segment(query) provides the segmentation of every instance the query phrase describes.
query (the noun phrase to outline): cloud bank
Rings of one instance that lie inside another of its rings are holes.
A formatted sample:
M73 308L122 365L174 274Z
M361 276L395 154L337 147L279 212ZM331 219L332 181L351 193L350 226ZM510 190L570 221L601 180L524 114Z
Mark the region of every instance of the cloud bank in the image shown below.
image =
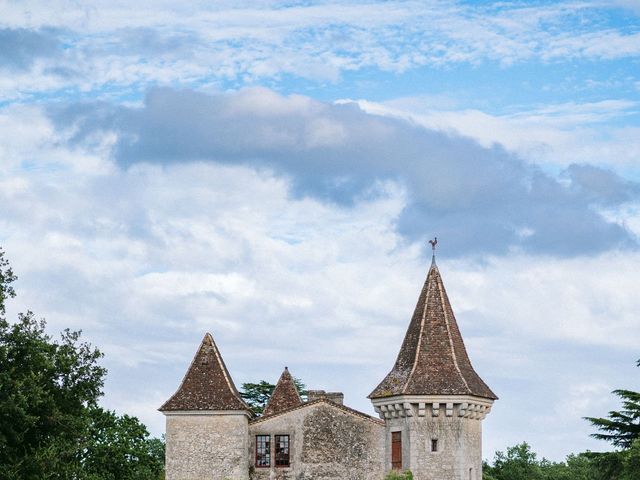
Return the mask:
M294 196L310 196L347 206L363 196L384 194L384 185L391 182L405 189L408 201L397 223L398 230L411 241L436 234L445 239L448 253L455 255L477 252L502 253L513 250L556 255L575 255L612 249L636 247L636 237L623 225L605 217L601 210L639 199L640 186L598 166L572 164L558 176L550 174L495 145L487 149L470 138L429 129L402 119L368 113L354 103L329 104L298 95L282 96L263 88L246 89L235 93L211 95L193 91L160 88L150 91L141 107L112 106L105 104L80 104L51 110L51 116L60 128L67 128L70 142L86 144L102 134L116 134L113 156L123 169L138 163L170 164L199 161L269 170L290 180Z

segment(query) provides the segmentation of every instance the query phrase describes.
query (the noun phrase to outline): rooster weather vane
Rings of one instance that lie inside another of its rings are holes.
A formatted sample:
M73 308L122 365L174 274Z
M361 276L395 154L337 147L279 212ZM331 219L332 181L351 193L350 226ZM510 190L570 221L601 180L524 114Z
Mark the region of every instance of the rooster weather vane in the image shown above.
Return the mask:
M431 244L432 250L432 265L435 265L435 256L436 246L438 242L437 237L436 238L435 236L433 240L429 240L428 243Z

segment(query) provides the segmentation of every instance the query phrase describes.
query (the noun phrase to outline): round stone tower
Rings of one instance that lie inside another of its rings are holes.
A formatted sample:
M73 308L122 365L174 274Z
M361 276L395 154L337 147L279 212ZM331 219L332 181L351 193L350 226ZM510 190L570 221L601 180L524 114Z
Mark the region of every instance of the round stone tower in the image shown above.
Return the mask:
M369 396L377 413L385 420L387 469L411 470L416 480L482 480L482 421L489 412L496 396L472 368L434 257L396 362L391 371Z
M207 332L177 392L159 409L166 417L166 480L222 480L227 479L248 480L248 453L249 449L248 422L252 415L250 409L241 398L225 365L211 334Z

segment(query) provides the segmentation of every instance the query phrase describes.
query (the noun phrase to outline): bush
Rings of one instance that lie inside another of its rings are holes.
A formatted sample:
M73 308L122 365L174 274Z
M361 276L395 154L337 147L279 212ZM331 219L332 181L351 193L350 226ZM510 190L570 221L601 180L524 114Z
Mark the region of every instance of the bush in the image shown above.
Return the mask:
M413 475L411 471L407 470L403 472L399 472L394 470L390 472L386 475L385 480L413 480Z

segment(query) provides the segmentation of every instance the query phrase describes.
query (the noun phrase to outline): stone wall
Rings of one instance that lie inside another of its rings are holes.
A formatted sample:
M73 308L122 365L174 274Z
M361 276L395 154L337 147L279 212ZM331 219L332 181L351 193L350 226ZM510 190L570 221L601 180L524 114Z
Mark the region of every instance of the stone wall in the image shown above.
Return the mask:
M460 404L455 404L450 410L442 408L434 413L432 406L426 405L424 415L415 414L386 418L386 431L385 448L386 468L390 470L391 448L391 432L402 432L402 453L403 469L410 469L414 475L415 480L482 480L482 419L477 416L465 416L465 412L460 410ZM432 452L432 442L437 439L437 451Z
M381 480L384 476L384 425L379 421L346 410L327 401L319 401L271 418L259 420L250 424L250 445L249 456L253 471L251 476L252 480L284 479L291 480ZM284 434L290 436L290 468L272 467L268 468L253 468L255 456L255 435L275 435Z
M166 414L166 480L249 480L247 464L248 440L248 419L245 413L227 414L220 412L209 412L192 414Z

